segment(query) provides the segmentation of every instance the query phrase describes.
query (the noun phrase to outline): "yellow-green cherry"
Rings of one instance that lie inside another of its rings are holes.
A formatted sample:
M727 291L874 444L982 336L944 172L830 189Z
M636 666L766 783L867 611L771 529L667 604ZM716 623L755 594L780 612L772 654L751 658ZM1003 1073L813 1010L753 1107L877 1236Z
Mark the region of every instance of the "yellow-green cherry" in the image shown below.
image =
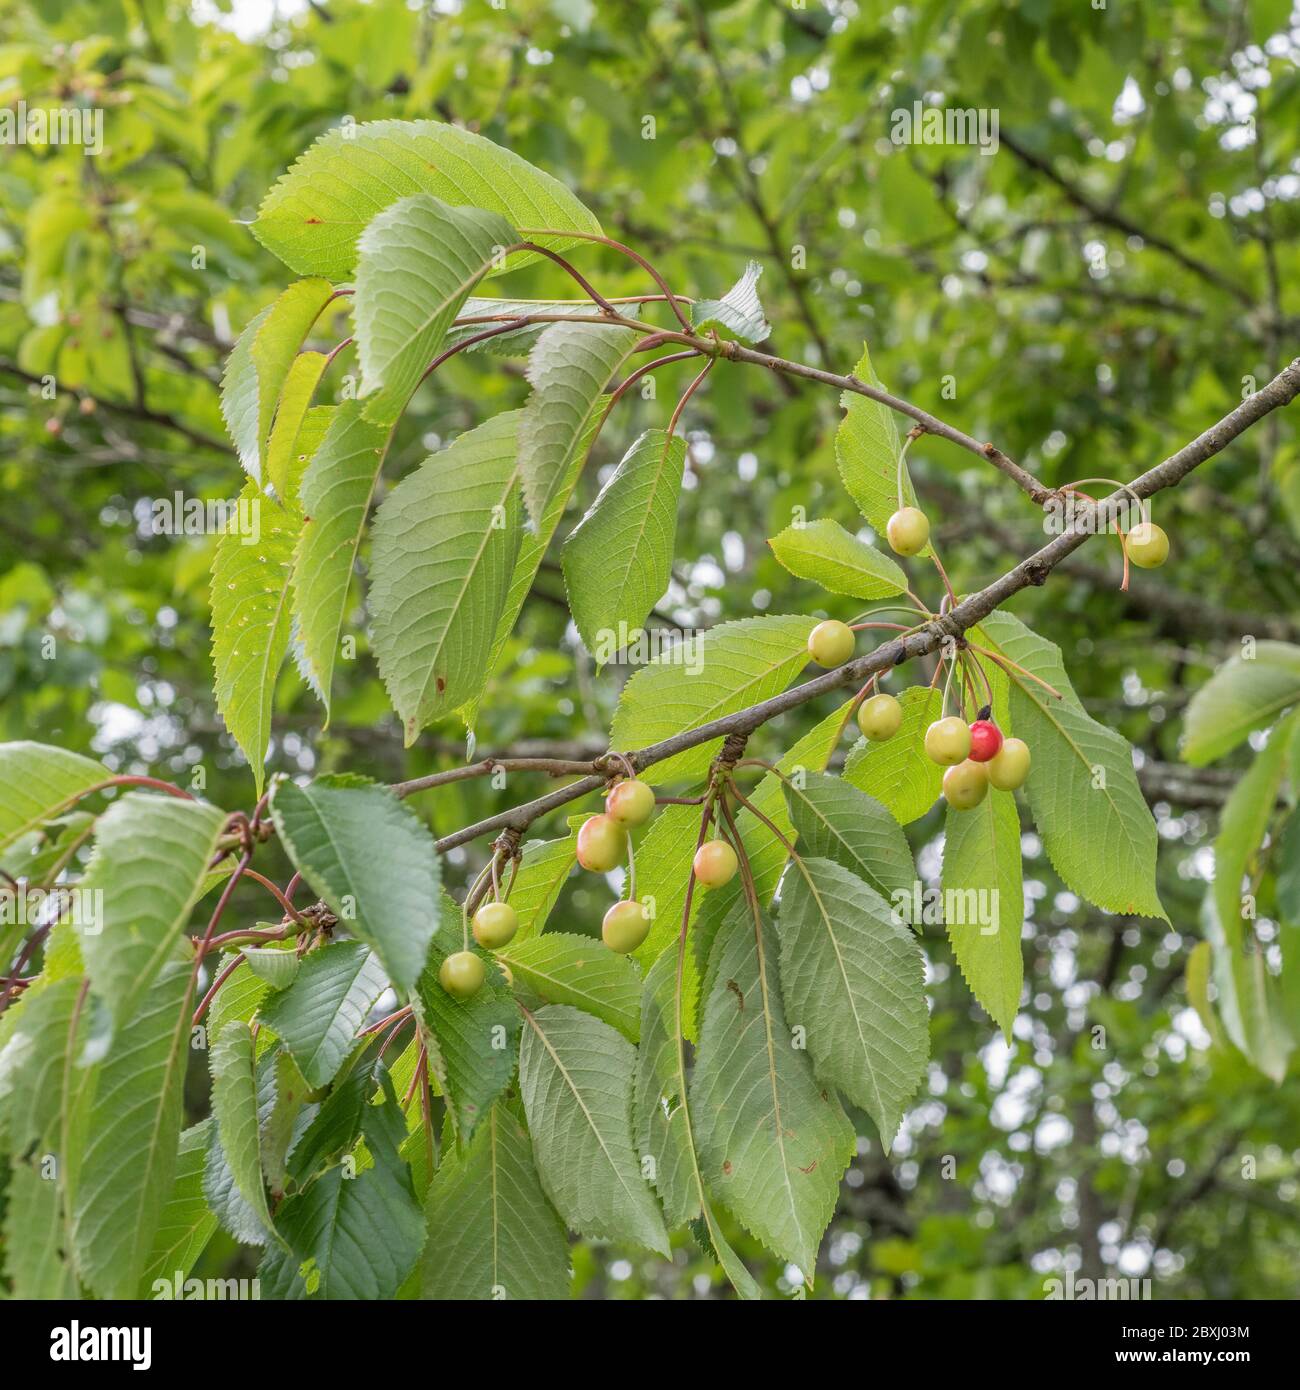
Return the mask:
M944 766L953 766L961 763L968 757L971 747L971 736L969 726L959 716L949 716L935 721L928 727L925 737L925 751L932 761Z
M723 886L731 880L738 868L738 860L735 850L727 841L718 839L707 842L697 850L693 863L695 877L704 887L715 888Z
M590 871L604 873L609 872L621 862L625 851L627 835L626 829L609 815L598 814L586 821L578 831L576 857L581 866Z
M1024 783L1031 765L1030 749L1023 740L1013 737L1005 739L999 751L986 765L988 779L991 785L1000 790L1013 791Z
M602 939L609 949L619 954L629 954L642 944L650 931L651 921L645 907L637 901L622 900L612 905L605 914L602 924Z
M518 926L518 920L514 909L504 902L491 902L480 907L473 917L473 935L480 945L488 949L497 949L507 944L515 936Z
M827 620L819 623L814 627L808 638L808 652L813 661L822 666L829 668L841 665L852 657L857 639L851 627L838 620Z
M655 808L655 797L653 789L646 783L636 779L627 779L619 782L612 789L607 799L607 814L617 822L629 828L639 827L649 820Z
M861 731L869 740L883 742L893 737L900 727L902 719L902 707L894 696L882 692L871 696L860 705L857 714L857 722Z
M985 764L967 760L948 768L943 777L942 786L943 795L949 806L956 810L969 810L980 804L988 792L988 776Z
M1150 521L1143 521L1134 526L1126 537L1126 550L1131 563L1141 568L1150 569L1162 566L1168 556L1170 547L1167 535L1161 527Z
M456 998L464 1000L476 994L483 984L486 972L483 960L471 951L465 950L448 955L438 970L439 981L446 992Z
M897 554L907 557L918 555L929 541L930 525L925 514L917 507L907 506L893 512L886 525L886 536L891 547Z

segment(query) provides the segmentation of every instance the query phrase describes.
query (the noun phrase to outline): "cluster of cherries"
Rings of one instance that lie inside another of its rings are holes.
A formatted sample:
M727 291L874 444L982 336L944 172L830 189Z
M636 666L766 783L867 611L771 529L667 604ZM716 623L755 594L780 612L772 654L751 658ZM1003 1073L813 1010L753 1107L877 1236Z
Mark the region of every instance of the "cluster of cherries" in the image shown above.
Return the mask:
M990 785L1001 790L1014 790L1023 783L1030 769L1030 750L1020 738L1005 738L986 707L969 726L959 715L946 716L930 724L925 736L925 751L933 761L947 768L941 788L948 804L958 810L971 809L981 803ZM894 696L880 691L862 701L857 710L857 723L863 735L873 742L885 742L895 735L902 724L903 708ZM836 619L818 623L808 638L809 656L821 666L835 667L849 660L854 653L856 638L852 628Z
M619 865L627 853L629 831L645 824L654 812L656 801L652 786L633 777L618 781L608 795L605 812L588 818L578 830L576 852L578 863L587 870L605 875ZM603 916L602 939L608 948L622 955L634 952L645 940L651 928L651 915L644 904L631 897L615 902ZM483 949L495 951L510 943L518 929L518 916L508 902L496 900L479 907L472 920L473 937ZM731 881L739 867L735 849L724 839L713 839L699 846L693 860L694 877L704 888L718 888ZM439 981L448 993L462 1000L473 996L483 984L486 972L482 958L468 949L448 955L439 970ZM508 965L498 962L508 985L513 983Z

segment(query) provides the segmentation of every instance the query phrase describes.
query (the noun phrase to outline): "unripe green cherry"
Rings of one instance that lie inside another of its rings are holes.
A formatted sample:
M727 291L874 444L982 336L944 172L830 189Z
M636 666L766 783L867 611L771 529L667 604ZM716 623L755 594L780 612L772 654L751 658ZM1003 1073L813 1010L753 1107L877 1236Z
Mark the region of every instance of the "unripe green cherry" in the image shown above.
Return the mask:
M606 801L607 814L621 824L630 828L642 826L649 819L655 809L655 797L653 789L646 783L636 779L627 779L619 782L613 787Z
M714 888L724 886L737 873L738 861L735 850L727 841L718 839L707 842L697 850L693 863L695 877L705 887Z
M646 938L650 930L651 922L644 906L636 901L623 900L612 905L605 914L602 924L602 939L609 949L619 954L628 954L638 948Z
M1023 740L1014 737L1005 739L1000 750L986 765L988 780L993 787L1002 790L1011 791L1021 786L1027 777L1031 762L1030 750Z
M888 520L886 527L886 535L891 548L897 553L905 557L919 554L929 541L930 525L927 516L919 509L911 505L895 511Z
M466 950L451 954L445 959L439 969L439 981L446 992L458 999L467 999L476 994L483 984L486 972L483 960L471 951Z
M626 829L609 815L598 814L585 821L578 832L576 855L578 861L586 870L602 873L609 872L621 862L626 848Z
M901 705L894 696L882 692L871 696L860 705L857 714L857 723L862 733L872 741L886 741L896 733L901 725L902 715Z
M932 761L944 766L952 766L962 763L969 755L971 743L970 728L959 716L949 716L935 721L928 727L925 737L925 751Z
M480 907L473 917L473 935L480 945L488 949L496 949L507 944L515 936L518 926L518 920L514 909L504 902L491 902Z
M969 810L980 804L988 792L988 777L985 764L967 760L948 768L943 777L942 787L943 795L949 806L956 810Z
M838 666L849 660L854 653L856 640L853 630L847 625L837 620L827 620L819 623L813 628L808 640L808 651L813 661L826 668Z
M1164 530L1153 522L1143 521L1134 526L1127 536L1126 541L1127 554L1132 564L1145 569L1155 568L1163 565L1169 553L1169 540Z

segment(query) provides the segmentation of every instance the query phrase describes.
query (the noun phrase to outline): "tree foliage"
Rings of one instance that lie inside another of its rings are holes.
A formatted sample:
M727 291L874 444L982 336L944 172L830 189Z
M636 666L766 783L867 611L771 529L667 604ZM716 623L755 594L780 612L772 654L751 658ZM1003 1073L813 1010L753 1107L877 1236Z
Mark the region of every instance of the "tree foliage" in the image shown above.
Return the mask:
M0 1268L14 1296L149 1296L157 1279L240 1270L275 1298L554 1298L577 1292L1041 1296L1053 1270L1149 1272L1173 1295L1276 1293L1293 1264L1300 995L1300 624L1294 616L1300 533L1293 342L1295 53L1287 6L1254 6L1233 32L1209 13L858 7L713 6L315 7L254 39L156 6L68 2L27 19L0 62L25 101L103 115L102 151L38 142L10 152L0 278L0 425L6 437L0 579ZM946 813L926 728L984 708L1033 754L1026 784ZM630 773L662 798L610 874L580 872L581 827ZM890 134L934 90L999 120L996 149ZM1154 505L1174 544L1164 573L1132 568L1117 530L1131 500ZM646 905L645 940L624 957L600 941L599 918L617 895ZM862 697L898 694L902 723L887 742L849 736ZM519 930L497 951L471 939L474 911L493 899L513 906ZM930 542L906 559L886 544L888 518L905 505L929 514ZM857 627L849 661L810 665L810 634L828 617ZM714 887L693 856L711 838L733 846L740 872ZM484 983L459 998L446 971L463 956Z

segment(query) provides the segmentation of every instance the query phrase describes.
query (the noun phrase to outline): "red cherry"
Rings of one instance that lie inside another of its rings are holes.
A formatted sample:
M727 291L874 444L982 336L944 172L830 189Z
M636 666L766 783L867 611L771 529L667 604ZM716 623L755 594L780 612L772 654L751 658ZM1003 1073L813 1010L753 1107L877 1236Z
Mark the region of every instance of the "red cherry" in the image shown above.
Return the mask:
M1003 736L997 725L990 719L979 719L970 725L971 743L969 758L973 761L980 763L989 762L1001 749L1003 742Z

